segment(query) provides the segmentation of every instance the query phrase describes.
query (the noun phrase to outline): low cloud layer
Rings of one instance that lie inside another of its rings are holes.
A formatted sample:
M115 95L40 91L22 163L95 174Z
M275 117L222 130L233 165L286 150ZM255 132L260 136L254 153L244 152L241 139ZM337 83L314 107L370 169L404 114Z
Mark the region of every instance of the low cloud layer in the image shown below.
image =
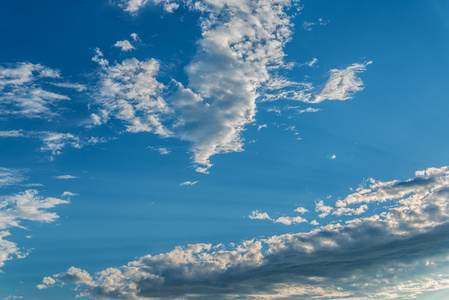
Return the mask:
M386 299L411 298L422 292L449 288L449 277L443 268L448 267L447 251L449 246L449 168L445 167L438 169L433 168L416 173L417 177L406 181L381 182L372 180L371 185L361 189L330 206L329 214L341 208L382 203L386 205L381 213L349 218L345 221L331 222L308 232L275 236L264 239L254 239L226 248L222 245L194 244L177 248L167 253L144 256L119 268L109 268L92 276L77 268L52 276L56 283L71 282L82 288L81 296L90 296L96 299L173 299L177 298L194 299L261 299L279 299L293 297L298 299L323 298L337 299L350 298L367 298Z

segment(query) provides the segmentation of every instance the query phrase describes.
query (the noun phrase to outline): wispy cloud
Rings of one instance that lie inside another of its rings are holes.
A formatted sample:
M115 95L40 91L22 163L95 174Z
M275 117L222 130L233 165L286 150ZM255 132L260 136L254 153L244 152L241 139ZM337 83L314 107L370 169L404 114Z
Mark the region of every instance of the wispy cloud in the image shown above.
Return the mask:
M190 182L192 181L187 181L180 183L179 186L192 186L198 183L198 181Z
M7 186L16 185L20 183L24 180L23 171L24 170L12 169L8 168L0 167L0 188L3 187Z
M63 133L47 131L33 131L15 130L10 131L0 131L0 138L30 138L39 140L42 142L42 146L40 147L40 151L45 152L50 152L51 154L50 159L54 159L54 157L61 154L64 148L69 147L80 149L87 145L93 145L99 143L103 143L109 140L105 138L89 137L85 137L79 136L69 133Z
M321 91L311 102L314 103L319 103L326 100L342 100L340 101L351 99L354 93L358 92L364 89L362 80L357 76L357 74L366 70L366 66L373 62L369 61L364 63L360 64L359 63L353 64L344 69L334 69L330 71L330 77Z
M81 296L90 296L96 299L143 299L147 298L160 299L189 297L196 298L232 299L240 297L253 298L327 298L331 299L354 298L372 298L381 299L412 298L421 292L449 288L449 277L446 271L449 261L447 255L449 236L449 169L445 167L417 173L417 177L408 181L372 182L369 186L354 193L337 203L335 209L352 205L389 201L389 205L380 213L361 218L355 218L342 222L329 223L308 232L278 235L263 239L252 239L226 248L222 245L196 244L176 248L170 252L143 256L119 268L108 268L92 276L82 270L72 267L68 271L52 276L55 282L71 282L83 287ZM266 214L255 212L253 216L262 219L270 218Z
M78 178L77 176L69 175L61 175L54 177L57 179L67 180L68 179L74 179Z
M59 70L54 69L38 64L21 62L4 66L0 66L0 107L2 115L26 117L29 118L49 118L58 114L53 108L58 101L65 100L69 100L68 96L44 88L44 83L50 83L56 86L60 86L67 87L67 83L55 83L53 81L61 78Z

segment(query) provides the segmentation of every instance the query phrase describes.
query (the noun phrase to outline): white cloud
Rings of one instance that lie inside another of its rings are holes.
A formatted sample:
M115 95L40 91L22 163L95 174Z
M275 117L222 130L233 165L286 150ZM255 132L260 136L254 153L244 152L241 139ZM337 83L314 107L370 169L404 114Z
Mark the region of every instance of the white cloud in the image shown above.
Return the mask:
M325 21L321 18L320 18L315 22L310 22L304 21L302 25L302 29L307 31L311 31L313 28L313 27L318 25L320 26L324 26L328 24L328 21Z
M192 186L198 183L198 181L190 182L192 181L187 181L180 183L179 186Z
M309 107L305 109L298 109L297 112L299 114L308 113L312 113L321 111L321 109L313 108Z
M344 69L334 69L330 71L330 77L321 91L311 102L314 103L319 103L326 100L339 100L344 101L352 98L353 94L360 91L364 89L362 80L357 76L357 74L366 70L366 66L372 63L371 61L360 64L353 64Z
M301 214L303 214L309 211L303 207L298 207L293 211L300 213Z
M120 4L121 7L126 11L130 13L135 13L143 7L149 3L153 3L154 5L163 4L164 8L164 10L170 13L171 13L176 9L180 6L179 5L176 1L172 0L122 0Z
M60 196L64 196L62 197L66 196L70 197L72 196L76 196L80 194L69 192L71 191L66 191Z
M124 40L122 41L117 41L114 46L118 48L121 48L122 51L129 51L135 49L128 40Z
M320 218L324 218L325 217L331 213L333 209L333 207L325 205L323 200L318 200L315 204L315 211L321 213L319 216Z
M307 222L307 220L303 218L298 216L296 217L289 217L283 216L275 219L270 217L266 212L260 212L258 210L252 211L249 217L250 219L255 220L267 220L271 221L275 223L281 223L285 225L290 225L297 224L305 222Z
M21 62L4 67L0 66L0 115L17 116L32 118L49 118L58 114L52 109L56 103L62 100L70 100L67 96L58 93L43 89L43 83L53 83L49 80L61 78L59 70L52 69L38 64L27 63Z
M62 83L50 83L55 86L64 88L73 89L79 92L82 92L86 90L88 88L84 85L75 83L64 82Z
M161 96L164 86L156 80L159 64L153 59L142 61L132 59L110 66L99 49L93 60L103 66L100 88L101 94L99 102L106 113L93 115L94 124L104 123L112 116L128 123L128 131L135 132L148 131L164 136L171 136L192 142L191 152L198 172L207 173L211 166L210 157L216 154L243 151L243 141L241 134L247 125L253 122L256 110L256 99L261 96L262 86L275 76L274 71L285 67L283 47L289 40L292 32L290 18L285 12L294 2L289 0L245 1L225 0L227 1L185 1L186 8L202 14L201 21L202 37L198 42L197 53L186 68L188 82L187 87L176 81L177 90L166 96L164 101ZM122 7L129 12L135 12L148 3L161 4L167 9L171 1L131 1L122 1ZM293 98L298 99L304 96L304 92L297 91ZM303 85L289 82L289 86L294 85Z
M249 218L253 220L253 219L262 220L272 220L266 212L264 212L262 213L256 210L254 212L253 210L249 216Z
M24 177L22 173L23 172L22 170L0 167L0 188L7 186L16 185L20 183L24 180Z
M348 196L340 203L340 207L354 203L365 203L391 201L391 205L383 212L362 218L357 218L341 223L331 223L306 232L278 235L262 239L252 239L226 248L222 245L196 244L176 248L170 252L144 256L118 268L110 268L99 272L93 277L86 272L72 267L66 272L52 276L58 282L70 281L83 288L81 295L101 299L167 299L171 298L226 299L248 298L265 299L293 298L362 299L410 299L423 292L449 288L449 277L446 270L449 265L448 249L449 233L449 168L429 169L416 178L407 181L373 182L369 187ZM267 220L268 215L255 211L252 216ZM379 196L378 200L373 199L374 195Z
M49 209L61 204L69 203L69 201L56 198L44 198L39 196L37 191L31 189L24 192L10 196L0 196L0 267L3 267L5 261L13 259L13 257L22 258L28 254L22 252L15 243L3 239L11 234L7 229L14 228L14 227L25 228L19 223L23 220L26 220L46 223L53 222L59 217L56 213L47 211Z
M22 130L10 130L8 131L0 131L0 138L2 138L23 137L24 135Z
M130 35L134 41L141 41L141 40L137 34L138 33L131 33Z
M102 67L100 87L100 94L97 101L102 107L101 115L95 115L95 123L97 124L106 122L110 116L123 120L127 125L127 131L132 132L153 132L162 136L169 136L170 132L162 123L161 119L164 115L169 113L170 109L160 95L164 86L156 80L155 77L159 69L159 64L156 60L152 59L145 61L140 61L134 58L125 60L121 63L110 66L104 62L103 58L96 58Z
M63 149L68 146L73 148L80 149L87 145L93 145L99 143L103 143L109 140L105 138L89 137L82 137L74 135L70 133L63 133L44 131L31 131L15 130L13 131L0 131L0 138L11 138L16 137L37 139L41 141L43 145L40 147L40 151L45 152L51 152L51 156L50 159L53 160L55 156L60 155Z
M156 147L150 146L146 148L149 149L159 152L160 155L167 155L171 153L171 150L167 148L163 147Z
M54 177L57 179L61 179L65 180L70 179L74 179L78 178L77 176L67 175L61 175Z
M330 154L332 155L328 155L328 159L332 160L336 159L336 155L334 154Z
M267 128L267 124L261 124L263 125L259 125L257 129L259 131L264 128Z

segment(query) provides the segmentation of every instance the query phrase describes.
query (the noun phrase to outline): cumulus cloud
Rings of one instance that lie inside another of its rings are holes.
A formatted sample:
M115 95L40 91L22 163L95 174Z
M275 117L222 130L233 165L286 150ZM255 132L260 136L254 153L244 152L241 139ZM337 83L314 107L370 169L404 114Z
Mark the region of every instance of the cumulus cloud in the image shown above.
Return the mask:
M134 49L135 49L128 40L124 40L122 41L117 41L114 45L115 47L120 48L121 48L122 51L130 51Z
M50 118L58 113L52 109L56 103L62 100L69 100L69 97L53 91L44 88L44 84L49 83L56 79L60 79L60 74L59 70L54 69L38 64L21 62L0 67L0 115L17 116L31 118Z
M222 245L196 244L176 248L169 252L156 255L146 255L118 268L109 268L92 276L82 270L72 267L68 271L52 276L56 281L76 283L82 290L81 295L101 299L168 299L181 298L194 299L291 298L300 299L323 298L335 299L350 298L359 299L363 298L386 299L412 298L423 292L449 288L449 277L445 269L449 266L447 253L449 242L449 169L445 167L438 169L430 169L418 174L416 178L406 181L372 182L370 186L354 193L337 203L336 209L359 203L385 202L390 204L380 213L361 218L350 219L341 223L333 222L307 232L284 234L262 239L254 239L226 247ZM254 216L262 219L269 216L255 211Z
M22 258L27 255L17 245L17 244L4 239L6 237L11 235L8 229L17 227L24 228L21 224L21 220L26 220L46 223L53 222L58 218L57 213L47 211L57 205L69 203L69 201L51 197L45 198L38 195L38 190L31 189L24 192L9 196L0 196L0 267L3 267L5 261L13 259L13 257Z
M339 100L344 101L352 98L353 94L360 91L364 89L362 80L357 76L357 74L366 70L366 66L372 63L371 61L360 64L356 63L351 65L344 69L334 69L330 71L330 77L321 91L311 102L314 103L319 103L326 100Z
M256 210L254 212L253 210L249 216L250 219L255 220L267 220L271 221L275 223L281 223L285 225L290 225L297 224L305 222L307 222L307 220L301 217L297 216L296 217L284 216L277 218L272 218L265 212L260 212Z
M152 59L144 61L140 61L134 58L125 60L121 63L117 63L110 66L108 62L99 56L95 60L102 66L100 86L100 93L96 102L102 106L101 114L93 116L95 124L100 124L106 122L112 116L125 122L129 132L151 132L164 136L169 136L170 132L162 123L162 119L164 115L169 113L170 109L161 96L163 85L157 81L155 77L159 69L159 64L156 60Z
M292 32L290 18L285 11L296 2L288 0L246 1L185 1L185 6L190 10L201 13L202 38L197 42L198 46L196 54L186 68L187 86L173 80L174 86L163 98L164 86L156 80L159 63L153 59L142 61L131 59L111 65L98 48L93 59L102 66L99 103L103 106L103 111L92 115L93 123L98 125L108 121L110 117L119 118L127 123L127 130L133 132L151 132L164 136L171 136L192 142L191 152L198 172L207 173L211 166L210 157L216 154L243 151L244 142L241 135L246 125L253 123L256 110L256 99L266 97L261 95L268 89L266 84L279 87L308 86L279 78L273 71L288 67L284 62L283 48L290 39ZM163 4L167 9L169 1L123 1L122 6L126 11L135 12L148 3ZM292 98L297 99L307 97L303 92L296 91Z

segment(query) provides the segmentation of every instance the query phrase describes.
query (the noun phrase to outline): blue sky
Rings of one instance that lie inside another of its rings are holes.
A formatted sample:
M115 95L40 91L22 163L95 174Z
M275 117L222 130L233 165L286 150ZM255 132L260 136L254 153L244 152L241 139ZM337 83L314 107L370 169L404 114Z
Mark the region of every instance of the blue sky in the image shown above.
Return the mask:
M16 0L0 4L0 144L0 299L223 299L442 299L449 289L449 153L448 129L449 36L448 1L200 0L145 0L47 1Z

